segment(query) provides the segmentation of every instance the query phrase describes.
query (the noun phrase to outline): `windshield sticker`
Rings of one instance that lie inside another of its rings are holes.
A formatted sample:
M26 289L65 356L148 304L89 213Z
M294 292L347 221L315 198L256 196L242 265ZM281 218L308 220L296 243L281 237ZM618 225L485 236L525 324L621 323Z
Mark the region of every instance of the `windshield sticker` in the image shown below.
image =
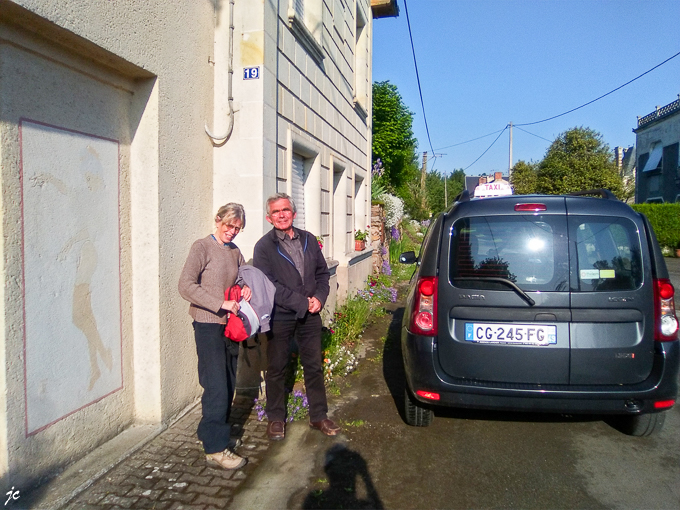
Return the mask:
M601 270L595 269L588 269L584 270L580 270L580 278L585 280L600 279L608 279L615 278L615 270L611 269L606 269Z

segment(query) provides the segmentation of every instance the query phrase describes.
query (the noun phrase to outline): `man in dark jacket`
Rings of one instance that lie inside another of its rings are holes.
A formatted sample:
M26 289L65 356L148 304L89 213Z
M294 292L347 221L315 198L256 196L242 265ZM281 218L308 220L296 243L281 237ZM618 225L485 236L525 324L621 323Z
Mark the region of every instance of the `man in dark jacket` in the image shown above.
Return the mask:
M272 440L284 439L286 414L284 381L287 366L290 359L292 340L296 339L304 372L304 378L309 405L310 427L318 429L326 435L334 437L341 429L326 416L328 410L324 382L321 343L322 322L319 313L322 309L329 294L329 273L326 261L313 234L292 226L297 212L293 201L287 194L277 193L266 200L267 220L275 227L258 241L254 248L253 265L262 271L276 287L270 334L268 335L266 389L267 400L266 411L268 419L267 435Z

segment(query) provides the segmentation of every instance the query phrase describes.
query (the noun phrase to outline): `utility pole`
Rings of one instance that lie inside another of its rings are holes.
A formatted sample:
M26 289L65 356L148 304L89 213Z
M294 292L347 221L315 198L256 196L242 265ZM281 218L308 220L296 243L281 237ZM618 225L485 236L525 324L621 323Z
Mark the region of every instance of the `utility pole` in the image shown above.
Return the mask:
M425 191L425 187L427 168L427 150L423 154L423 161L421 171L421 180L420 184L421 196L421 203L423 208L425 207L426 203Z
M512 169L513 155L513 134L512 129L513 125L511 121L509 124L509 160L508 177L509 181L510 179Z

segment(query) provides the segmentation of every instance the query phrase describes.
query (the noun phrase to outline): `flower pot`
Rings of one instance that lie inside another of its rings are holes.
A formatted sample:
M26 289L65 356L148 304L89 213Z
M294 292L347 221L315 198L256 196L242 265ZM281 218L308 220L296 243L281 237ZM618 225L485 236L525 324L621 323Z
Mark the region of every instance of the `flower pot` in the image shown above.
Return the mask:
M365 240L355 240L355 251L363 251L365 248Z

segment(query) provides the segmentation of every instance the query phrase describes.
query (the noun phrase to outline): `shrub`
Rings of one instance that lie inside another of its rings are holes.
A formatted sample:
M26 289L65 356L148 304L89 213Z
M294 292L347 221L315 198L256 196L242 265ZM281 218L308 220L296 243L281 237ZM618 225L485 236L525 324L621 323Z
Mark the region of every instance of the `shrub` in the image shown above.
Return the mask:
M680 247L680 203L664 203L662 204L636 204L630 205L633 209L647 216L653 228L659 243L662 247L675 248Z
M387 193L380 196L379 199L384 202L385 212L385 223L386 227L390 228L398 224L402 219L404 215L404 205L403 200L393 195Z

